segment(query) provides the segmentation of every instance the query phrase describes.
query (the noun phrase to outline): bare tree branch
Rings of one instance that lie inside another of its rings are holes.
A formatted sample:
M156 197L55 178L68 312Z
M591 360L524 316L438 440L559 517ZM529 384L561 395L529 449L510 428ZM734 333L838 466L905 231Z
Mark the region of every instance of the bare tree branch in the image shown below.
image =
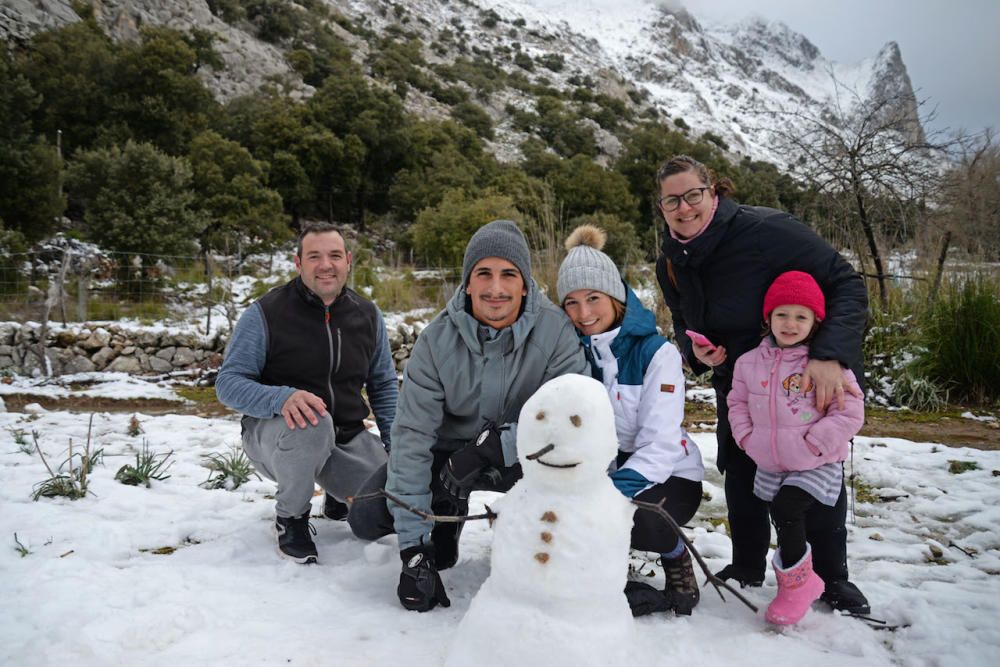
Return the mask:
M385 498L404 509L425 519L446 523L459 523L467 521L487 519L493 521L499 516L486 505L486 512L481 514L460 516L456 515L436 515L417 508L383 489L356 496L349 496L346 500L348 506L359 500L366 500L380 497Z
M923 128L933 119L933 112L920 115L925 101L917 101L909 91L876 91L875 97L864 97L846 87L830 72L835 92L833 108L817 110L802 106L794 109L767 109L762 113L779 120L774 131L779 146L790 159L789 170L818 192L830 196L830 203L842 202L845 222L860 229L878 283L881 303L887 303L887 274L881 245L912 235L916 223L923 219L924 204L936 190L943 172L941 168L949 142L941 139L938 132L928 136Z
M662 517L674 531L695 559L706 576L706 584L711 583L718 593L721 599L725 602L720 586L730 592L754 612L758 611L757 607L749 601L740 593L726 582L713 574L697 550L680 527L664 507L665 499L661 499L659 503L652 503L633 500L632 503L641 509L653 512Z
M719 594L721 599L726 600L720 588L725 588L756 613L758 609L735 589L712 573L698 551L684 533L682 529L663 507L664 499L657 504L633 500L633 504L640 509L651 511L662 517L670 526L686 546L705 574L707 579L706 584L711 583ZM346 502L350 505L357 501L378 498L384 498L396 504L406 510L423 518L437 522L454 523L485 519L494 520L499 516L486 505L486 512L482 514L464 516L436 515L419 509L384 490L384 488L373 492L347 498Z

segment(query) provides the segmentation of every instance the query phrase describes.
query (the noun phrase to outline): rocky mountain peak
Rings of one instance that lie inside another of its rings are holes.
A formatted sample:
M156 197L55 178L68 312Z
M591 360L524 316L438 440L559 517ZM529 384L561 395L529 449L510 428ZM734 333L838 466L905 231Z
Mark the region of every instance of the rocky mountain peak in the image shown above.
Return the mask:
M843 102L837 92L840 86L856 91L854 103L888 91L901 101L912 120L908 131L922 133L916 114L917 104L898 45L891 42L876 56L851 66L828 61L810 40L779 22L756 18L731 26L703 26L678 0L428 0L316 0L292 6L298 12L321 3L377 39L389 33L420 39L428 77L437 77L433 67L477 56L514 75L567 92L587 80L596 92L624 100L637 111L652 105L673 124L698 135L709 133L737 157L746 156L782 164L789 157L777 154L770 134L778 120L767 113L782 109L804 109L817 116ZM254 26L246 20L228 22L213 13L205 0L89 0L100 25L116 39L133 39L143 25L164 25L181 30L202 29L216 34L215 46L226 66L198 72L222 100L253 91L266 82L299 97L313 93L288 63L291 44L263 42L254 35ZM0 38L21 42L34 32L78 20L68 0L6 0L0 8ZM482 103L498 128L493 148L504 159L515 159L525 135L511 128L510 108L531 110L535 102L526 90L507 88ZM448 107L414 89L404 100L411 111L430 118L448 116ZM360 63L376 45L372 38L349 33L332 24ZM614 137L598 128L598 142L608 158L618 149ZM565 64L557 68L519 66L517 54L537 62L552 58Z

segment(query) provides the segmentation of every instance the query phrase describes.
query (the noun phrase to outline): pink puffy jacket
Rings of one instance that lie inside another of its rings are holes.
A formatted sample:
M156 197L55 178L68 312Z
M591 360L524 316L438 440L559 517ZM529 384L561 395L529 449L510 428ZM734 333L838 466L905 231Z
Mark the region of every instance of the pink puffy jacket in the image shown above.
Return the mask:
M816 409L814 391L801 392L802 376L808 360L808 346L802 345L784 349L775 347L769 335L754 349L742 355L735 364L732 388L728 395L729 419L733 437L761 469L772 472L802 471L847 459L849 440L859 432L864 422L864 401L845 391L845 409L840 411L835 400L824 415ZM858 389L854 373L844 369L845 381Z

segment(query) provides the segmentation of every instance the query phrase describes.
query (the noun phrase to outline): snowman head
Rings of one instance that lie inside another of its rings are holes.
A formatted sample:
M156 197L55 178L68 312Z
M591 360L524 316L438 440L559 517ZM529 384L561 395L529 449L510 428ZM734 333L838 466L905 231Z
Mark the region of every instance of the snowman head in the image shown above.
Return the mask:
M518 455L526 482L542 484L546 486L566 488L593 479L606 478L608 465L616 455L618 447L613 410L603 383L586 376L571 374L561 376L545 383L524 405L519 416L517 438Z

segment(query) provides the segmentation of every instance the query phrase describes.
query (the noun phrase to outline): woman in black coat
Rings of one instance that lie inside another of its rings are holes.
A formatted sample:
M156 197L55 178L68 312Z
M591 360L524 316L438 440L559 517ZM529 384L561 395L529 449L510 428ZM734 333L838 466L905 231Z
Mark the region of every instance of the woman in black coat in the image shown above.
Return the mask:
M862 342L868 309L867 291L863 280L845 259L825 241L790 214L772 209L740 205L727 197L733 188L727 179L718 180L703 164L687 156L676 156L662 165L657 174L657 207L668 227L657 264L657 279L672 315L677 345L696 374L711 369L717 404L718 467L725 475L725 488L734 558L718 575L738 580L741 585L758 586L763 582L770 536L767 504L752 494L756 465L734 442L729 425L726 398L731 387L733 366L738 358L761 342L763 294L779 274L794 270L807 272L817 280L826 296L827 318L810 346L810 359L804 378L805 388L815 387L817 406L822 410L832 401L843 402L844 391L854 391L843 383L842 366L850 367L862 383ZM822 598L836 609L864 615L871 612L866 598L848 579L846 552L846 492L843 488L835 508L818 504L810 511L808 523L813 528L806 537L814 546L814 568L827 585ZM689 329L705 336L715 347L693 343L686 333Z

